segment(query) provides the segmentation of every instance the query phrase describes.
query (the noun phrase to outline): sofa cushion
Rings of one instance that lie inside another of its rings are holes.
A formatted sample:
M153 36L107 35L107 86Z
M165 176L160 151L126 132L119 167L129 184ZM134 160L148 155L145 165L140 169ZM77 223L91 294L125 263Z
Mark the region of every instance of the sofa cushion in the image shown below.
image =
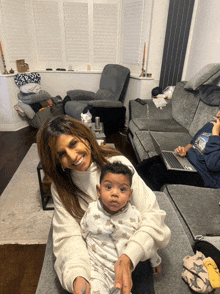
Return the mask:
M168 100L166 106L161 109L156 107L152 99L146 99L142 101L148 102L144 105L134 100L130 100L129 103L129 114L130 118L128 119L139 118L146 118L155 120L156 119L161 116L164 118L162 119L171 119L172 117L172 101L170 100Z
M196 90L199 86L203 84L207 84L212 83L215 79L219 77L220 73L220 63L210 63L212 64L208 64L202 68L199 72L188 81L185 86L185 89Z
M188 131L190 127L195 114L199 103L199 98L194 95L194 93L184 90L185 82L178 82L176 86L173 94L172 103L172 115L175 120L181 125L184 126Z
M176 147L181 146L186 146L190 142L192 138L191 137L188 133L170 132L152 132L152 133L161 146L162 150L174 150ZM150 135L149 131L141 130L143 131L137 131L133 136L132 140L133 146L135 150L138 155L138 161L141 161L150 157L157 155Z
M138 130L148 130L152 131L171 132L187 132L189 131L175 121L174 119L153 119L135 118L134 117L133 122L136 126Z
M82 114L85 108L88 104L88 101L76 101L72 100L74 101L68 101L65 105L64 110L65 108L65 113L70 116L74 118L74 119L81 120L81 112Z
M216 115L218 111L218 107L216 106L210 106L206 104L202 101L200 100L196 113L189 129L189 132L191 136L194 136L197 132L200 129L208 122L212 120Z
M185 146L190 143L191 139L192 139L190 135L188 133L172 132L152 132L153 135L157 141L160 145L162 150L172 151L173 150L179 146Z
M115 93L108 89L99 89L96 93L94 99L95 100L105 100L118 101L115 98Z
M218 189L205 188L183 185L166 185L166 189L168 194L171 198L176 207L185 221L187 225L193 236L200 235L213 234L220 235L220 208L219 204L220 196L220 190Z

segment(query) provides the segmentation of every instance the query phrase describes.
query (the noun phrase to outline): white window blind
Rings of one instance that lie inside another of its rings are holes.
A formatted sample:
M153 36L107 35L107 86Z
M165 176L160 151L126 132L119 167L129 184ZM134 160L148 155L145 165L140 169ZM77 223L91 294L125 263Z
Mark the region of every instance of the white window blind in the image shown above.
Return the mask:
M144 43L145 39L144 32L146 24L146 2L151 0L18 0L0 0L0 37L5 55L7 69L11 68L16 69L16 59L24 59L29 65L31 70L43 69L50 67L54 69L58 67L67 68L71 64L73 69L86 69L88 64L92 64L92 69L102 69L105 64L110 63L117 63L122 64L130 68L131 72L135 73L140 72L142 62Z
M5 57L7 57L7 61L6 65L8 70L12 67L15 68L15 60L20 59L24 59L31 61L31 45L30 41L31 33L29 23L29 19L27 1L23 0L18 1L16 0L0 0L0 14L1 20L0 27L1 39L3 50Z
M57 62L62 61L62 46L61 29L61 25L59 16L58 1L42 1L34 0L32 2L33 8L33 12L35 28L35 33L37 52L37 59L41 62L46 61L48 67L50 62L56 63Z
M94 63L102 64L111 63L117 63L118 45L118 31L119 27L118 20L118 4L106 4L94 3L93 10L93 55Z
M123 64L128 65L129 68L135 72L140 71L143 56L144 40L144 27L143 27L145 11L145 0L126 0L123 2L122 21L122 31L121 36L122 34L121 51L121 59Z
M89 34L89 22L88 7L88 3L64 2L64 15L65 39L66 51L67 61L70 63L84 63L88 64L90 61L90 56L89 51L90 53Z

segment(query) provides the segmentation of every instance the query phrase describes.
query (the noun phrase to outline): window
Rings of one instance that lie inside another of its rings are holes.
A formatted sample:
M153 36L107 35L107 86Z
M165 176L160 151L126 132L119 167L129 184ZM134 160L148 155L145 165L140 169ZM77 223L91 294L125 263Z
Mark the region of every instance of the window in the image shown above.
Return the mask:
M127 65L131 67L136 72L138 67L140 72L140 66L142 62L143 55L144 41L143 18L144 10L144 0L126 0L124 2L122 16L122 42L121 46L122 54L122 63Z
M1 19L0 38L4 52L7 68L11 68L16 69L16 59L24 59L28 63L31 70L36 70L50 68L67 68L71 65L73 69L86 69L89 63L92 69L100 70L108 63L117 63L122 64L139 73L141 69L146 27L144 19L145 19L146 1L153 1L151 0L18 0L0 0L0 15Z

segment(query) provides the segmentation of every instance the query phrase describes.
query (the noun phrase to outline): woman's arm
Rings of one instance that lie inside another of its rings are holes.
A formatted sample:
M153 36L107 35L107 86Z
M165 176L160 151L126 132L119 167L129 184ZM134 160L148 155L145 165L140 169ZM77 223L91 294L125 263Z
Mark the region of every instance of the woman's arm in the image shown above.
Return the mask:
M73 294L73 283L78 276L82 277L88 281L90 277L90 260L86 246L86 245L81 235L81 232L79 224L66 210L63 205L60 199L54 184L52 184L51 189L52 194L55 208L53 219L53 248L56 259L55 264L55 269L61 284L63 288Z
M123 163L133 168L134 172L132 188L133 192L131 202L142 214L142 221L140 227L129 240L126 248L118 260L115 264L115 271L116 275L115 282L115 287L121 290L121 293L126 294L130 294L132 283L131 271L135 268L139 261L143 261L151 258L159 248L165 247L169 241L171 232L169 228L165 225L164 221L166 214L164 211L160 210L159 206L156 200L155 194L149 189L141 178L137 173L129 160L122 156L116 158ZM115 158L108 160L112 162Z
M163 210L160 209L158 204L154 193L147 186L141 178L137 173L129 160L123 156L116 157L123 163L133 168L135 172L133 178L132 183L133 195L132 193L131 203L141 212L142 216L142 220L140 228L136 231L134 235L130 238L126 248L122 253L130 258L132 265L132 269L136 266L139 261L143 261L148 259L152 257L158 249L168 245L171 233L170 229L166 226L164 222L166 214ZM108 160L112 162L117 159L113 159Z

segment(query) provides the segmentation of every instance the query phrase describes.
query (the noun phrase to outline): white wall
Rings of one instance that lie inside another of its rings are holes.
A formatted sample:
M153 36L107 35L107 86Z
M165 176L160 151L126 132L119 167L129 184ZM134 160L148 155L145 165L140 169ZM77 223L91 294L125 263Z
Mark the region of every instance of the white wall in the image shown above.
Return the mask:
M187 52L182 80L188 80L194 75L203 67L207 64L216 62L220 62L220 14L219 16L220 8L220 0L213 0L209 1L205 0L196 0L195 3L193 18L191 30L191 35L189 40Z
M169 6L169 0L154 0L153 6L152 21L151 34L149 52L149 56L147 62L147 72L152 74L155 80L157 80L159 86L159 81L162 62L163 53L164 45L166 30L167 19Z
M40 72L41 78L41 84L42 90L44 90L48 92L51 96L55 96L60 95L64 99L67 94L65 93L69 90L81 89L96 92L99 88L99 84L100 80L101 72L94 73L80 72L59 72L55 71L53 72Z
M17 112L14 109L14 105L18 102L17 95L19 91L18 87L16 85L15 87L14 78L11 74L6 76L0 76L0 106L1 104L0 111L0 131L14 131L23 127L27 126L27 124L25 120L18 116Z

